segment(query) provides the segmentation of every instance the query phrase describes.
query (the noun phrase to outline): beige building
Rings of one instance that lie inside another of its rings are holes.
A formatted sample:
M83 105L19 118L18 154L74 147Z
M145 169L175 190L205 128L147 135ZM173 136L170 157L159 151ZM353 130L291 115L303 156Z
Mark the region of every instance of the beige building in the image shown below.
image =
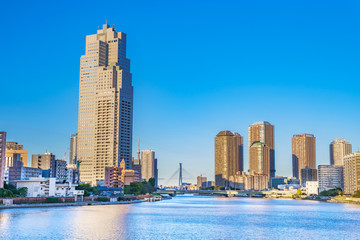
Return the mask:
M229 131L221 131L216 135L215 140L215 185L219 186L223 186L227 187L229 184L229 177L239 171L243 171L243 140L242 136L237 133L233 133Z
M351 153L352 151L352 147L348 140L339 138L341 139L335 139L330 145L330 164L333 165L343 166L343 160L344 156Z
M6 132L0 132L0 188L1 188L5 187L3 185L5 177L5 160L6 142Z
M293 135L292 140L292 157L293 173L293 177L295 177L301 181L299 182L302 182L301 177L301 169L303 169L306 167L313 169L316 169L316 158L315 143L315 139L314 135L310 134L299 134L297 135Z
M249 155L250 156L249 161L249 167L250 171L254 171L257 173L266 174L270 177L270 158L269 160L270 154L269 155L270 150L269 148L266 144L259 142L254 142L250 148Z
M85 55L81 56L80 69L79 106L77 157L81 163L79 168L81 181L90 183L94 186L97 181L103 181L105 176L105 167L119 166L120 163L124 158L127 169L131 169L132 140L133 106L133 95L132 76L130 72L130 60L126 58L126 34L121 32L117 32L115 28L106 24L94 34L86 36L86 51Z
M141 151L141 178L147 181L151 178L155 178L156 176L156 165L155 152L151 150L145 150Z
M54 172L51 172L55 170L55 155L51 154L53 153L46 152L45 154L36 154L32 155L32 168L39 168L45 170L49 169L51 170L50 172L54 174Z
M197 188L199 191L202 187L202 183L204 182L207 182L207 177L203 177L202 175L198 176L197 177Z
M72 164L76 163L77 157L77 151L78 137L77 133L75 134L71 134L70 141L70 155L69 160L70 164Z
M262 172L268 174L270 178L275 176L275 153L274 130L274 126L269 123L270 122L262 121L260 122L256 122L252 125L248 127L248 136L249 158L249 171ZM261 156L258 154L266 154L266 156ZM262 158L264 161L260 162Z
M257 173L253 171L248 174L244 172L245 171L241 172L240 171L229 177L229 186L235 189L240 190L252 190L259 191L263 190L268 189L269 178L270 177L266 174Z
M28 151L23 149L23 145L16 142L7 142L6 145L6 164L5 169L7 169L12 166L13 161L13 157L14 153L17 153L21 155L21 160L23 163L25 168L26 166L27 168Z
M352 153L345 156L344 157L344 193L347 194L354 194L354 192L360 190L360 152L355 152L357 153Z

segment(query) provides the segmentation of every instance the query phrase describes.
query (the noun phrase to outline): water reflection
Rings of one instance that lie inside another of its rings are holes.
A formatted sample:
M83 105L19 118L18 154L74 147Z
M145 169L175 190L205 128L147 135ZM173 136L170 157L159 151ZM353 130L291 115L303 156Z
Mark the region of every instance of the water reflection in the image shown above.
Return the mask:
M356 230L360 225L360 207L355 205L333 204L312 201L276 200L260 199L209 197L176 197L170 200L153 203L145 203L129 205L97 206L71 207L62 208L16 209L0 210L0 239L7 239L319 239L360 239L360 233Z

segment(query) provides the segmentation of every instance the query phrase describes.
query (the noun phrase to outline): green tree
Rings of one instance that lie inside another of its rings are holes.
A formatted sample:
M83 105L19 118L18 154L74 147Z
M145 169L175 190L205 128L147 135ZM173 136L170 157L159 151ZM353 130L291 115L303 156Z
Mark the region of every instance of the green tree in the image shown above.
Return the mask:
M225 187L223 186L216 186L215 185L214 190L225 190Z
M138 195L141 194L142 189L143 187L141 182L134 182L130 183L130 194Z
M18 189L17 190L19 198L20 197L26 197L28 192L28 188L27 187L23 187Z
M152 187L155 187L155 181L156 183L155 178L150 178L148 181Z
M7 197L12 197L14 196L13 192L9 190L4 188L0 188L0 197L6 198Z
M152 193L157 190L155 188L152 184L151 182L150 184L150 179L149 182L143 181L142 183L142 187L141 194Z
M298 189L296 195L300 195L299 196L302 194L301 189Z
M341 188L334 188L336 189L325 190L327 191L323 191L319 194L322 196L333 196L342 195L343 193Z
M360 198L360 190L359 190L355 192L353 196L353 197L358 198Z
M94 195L98 195L100 194L100 190L95 187L93 187L89 184L81 183L76 187L76 190L84 190L84 196L90 196L90 193L93 193Z

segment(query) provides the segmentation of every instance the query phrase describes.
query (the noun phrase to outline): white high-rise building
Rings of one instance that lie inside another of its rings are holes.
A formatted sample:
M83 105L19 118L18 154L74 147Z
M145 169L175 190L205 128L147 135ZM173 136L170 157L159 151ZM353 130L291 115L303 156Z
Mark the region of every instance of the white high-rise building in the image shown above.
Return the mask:
M343 166L327 165L319 165L318 168L318 178L319 186L318 184L319 189L319 193L331 189L339 188L344 189L344 171Z
M103 181L105 177L105 167L119 166L120 163L124 158L127 169L131 168L132 160L132 135L133 113L133 95L132 76L130 72L130 60L126 58L126 34L121 32L117 32L115 28L104 23L103 28L98 30L96 34L86 36L86 50L85 55L81 56L80 69L79 108L78 131L77 158L80 162L80 180L94 185L99 181Z

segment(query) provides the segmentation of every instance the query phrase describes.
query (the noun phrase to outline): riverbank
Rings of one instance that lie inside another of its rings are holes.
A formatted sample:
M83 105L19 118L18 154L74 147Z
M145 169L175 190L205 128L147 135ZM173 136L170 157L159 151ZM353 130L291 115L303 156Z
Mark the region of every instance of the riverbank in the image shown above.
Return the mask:
M122 201L116 202L98 202L94 201L84 202L62 203L45 203L25 204L20 204L4 205L0 205L0 210L3 209L22 208L35 208L54 207L60 207L79 206L89 206L108 205L131 204L145 202L149 201L144 199L143 199L141 200Z
M343 196L337 196L333 198L332 198L326 202L338 203L342 203L353 204L360 205L360 198L356 198Z

